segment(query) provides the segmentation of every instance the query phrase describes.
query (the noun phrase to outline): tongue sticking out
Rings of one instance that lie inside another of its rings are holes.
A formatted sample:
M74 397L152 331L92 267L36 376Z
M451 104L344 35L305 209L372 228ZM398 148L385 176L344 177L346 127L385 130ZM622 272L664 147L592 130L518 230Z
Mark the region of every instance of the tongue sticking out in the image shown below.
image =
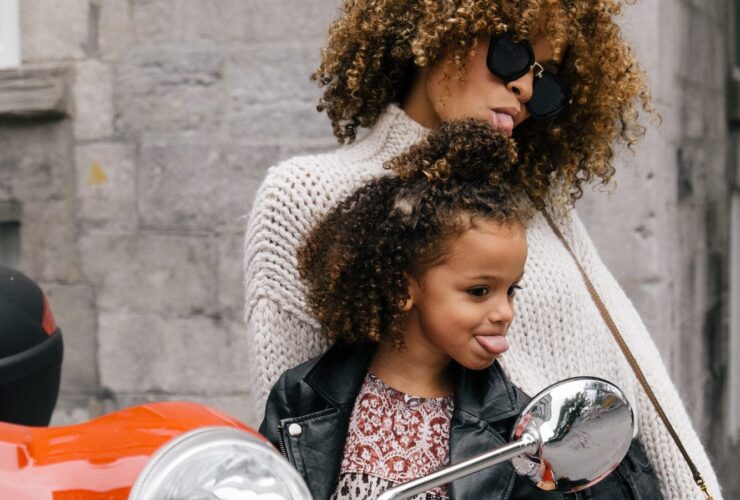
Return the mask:
M498 335L477 335L475 338L480 345L488 352L493 355L498 355L502 354L508 350L509 346L508 340L504 336Z
M508 114L494 111L494 115L495 119L494 127L499 129L507 135L511 136L514 126L514 120L512 116Z

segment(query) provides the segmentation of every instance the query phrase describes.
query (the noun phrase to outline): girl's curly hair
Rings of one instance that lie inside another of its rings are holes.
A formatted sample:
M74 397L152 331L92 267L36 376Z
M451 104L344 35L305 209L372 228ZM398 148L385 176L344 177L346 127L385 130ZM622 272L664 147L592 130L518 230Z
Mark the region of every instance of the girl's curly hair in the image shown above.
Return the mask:
M619 139L632 146L645 132L638 120L637 102L650 114L654 114L644 71L630 48L623 39L613 18L619 14L623 3L635 3L628 0L346 0L341 15L331 26L321 65L311 77L324 89L318 108L326 111L332 123L335 136L342 142L355 140L358 127L371 127L390 102L401 102L409 88L416 68L431 65L443 55L450 56L457 73L456 78L464 79L465 64L479 37L510 31L523 40L547 37L556 51L564 50L560 76L573 92L573 103L569 110L548 121L528 120L515 130L521 160L520 177L538 207L542 207L551 187L557 182L565 196L565 202L574 203L582 194L582 183L598 180L605 184L614 174L612 144Z
M306 285L306 303L328 337L350 343L386 340L401 346L401 306L408 298L408 277L419 279L428 267L441 261L455 236L475 224L477 218L491 219L502 224L524 223L531 213L531 207L509 179L515 172L516 152L512 141L482 122L468 120L444 124L424 141L385 164L399 175L385 175L361 186L316 223L298 250L299 272Z

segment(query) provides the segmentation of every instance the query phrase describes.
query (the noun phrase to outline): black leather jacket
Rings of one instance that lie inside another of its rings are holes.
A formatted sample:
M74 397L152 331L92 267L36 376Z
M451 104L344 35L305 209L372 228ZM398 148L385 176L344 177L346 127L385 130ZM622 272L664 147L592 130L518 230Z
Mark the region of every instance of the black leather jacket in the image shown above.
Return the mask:
M268 438L296 468L305 480L315 500L328 499L334 491L339 473L344 445L355 400L366 374L374 350L351 348L335 345L324 354L284 373L271 391L259 432ZM494 363L490 369L475 372L458 366L449 443L450 463L455 463L506 443L516 418L530 398L509 381L498 364ZM448 485L450 499L476 500L481 499L532 499L553 500L590 498L602 500L652 500L661 499L657 479L639 442L635 439L626 458L615 472L596 486L574 494L538 491L528 480L517 475L509 461L459 479Z

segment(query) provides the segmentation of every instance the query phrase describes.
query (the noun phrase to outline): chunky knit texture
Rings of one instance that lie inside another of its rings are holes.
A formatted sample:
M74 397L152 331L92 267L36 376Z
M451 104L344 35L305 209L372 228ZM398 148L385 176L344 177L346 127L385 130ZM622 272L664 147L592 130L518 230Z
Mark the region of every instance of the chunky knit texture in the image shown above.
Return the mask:
M258 192L247 227L245 245L246 322L250 348L248 355L258 405L264 405L268 392L283 371L320 354L329 344L320 334L317 323L305 309L303 288L297 271L296 248L317 217L366 180L378 175L391 175L381 165L424 137L428 131L392 104L365 138L329 153L294 158L272 168ZM516 316L509 333L511 348L500 361L513 382L530 395L559 380L580 374L606 378L622 388L636 411L639 436L658 475L665 499L703 499L680 453L638 383L591 298L571 257L540 214L528 225L529 254L521 290L516 299ZM557 220L561 229L621 331L682 440L718 500L722 498L716 476L656 348L637 311L603 263L575 211Z

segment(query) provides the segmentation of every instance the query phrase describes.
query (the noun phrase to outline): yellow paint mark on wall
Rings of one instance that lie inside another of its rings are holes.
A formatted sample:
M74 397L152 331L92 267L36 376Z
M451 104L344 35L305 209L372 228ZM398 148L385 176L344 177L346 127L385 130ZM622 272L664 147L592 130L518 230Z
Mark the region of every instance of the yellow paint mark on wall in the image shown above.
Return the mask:
M108 179L107 175L104 170L101 163L99 161L95 161L90 168L90 172L87 181L88 185L95 186L101 185L106 183Z

